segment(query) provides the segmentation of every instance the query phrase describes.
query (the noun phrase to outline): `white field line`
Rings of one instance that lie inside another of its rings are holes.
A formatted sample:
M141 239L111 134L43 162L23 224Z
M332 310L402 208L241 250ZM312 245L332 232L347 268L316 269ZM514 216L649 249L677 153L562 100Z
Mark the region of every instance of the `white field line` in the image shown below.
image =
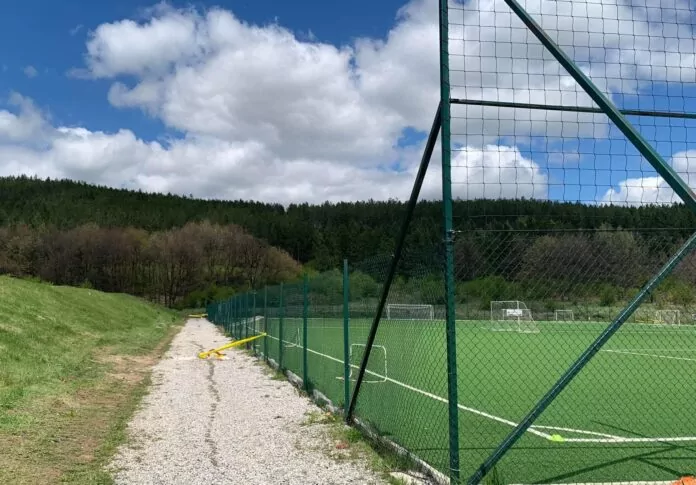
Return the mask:
M654 352L663 353L678 352L691 353L696 352L696 348L685 349L675 348L667 348L669 349L661 348L619 348L615 349L605 349L608 350L619 351L642 352Z
M597 436L597 438L563 438L563 442L568 443L623 443L660 442L687 442L696 441L696 436L653 438L643 438L625 437L579 429L562 427L539 425L533 425L528 428L527 432L551 441L552 435L539 430L544 429L554 431L565 431L570 433ZM448 400L442 397L372 371L366 369L365 372L381 379L440 402L447 404ZM457 403L459 409L511 426L516 427L519 423L473 408ZM306 351L336 362L343 365L343 360L334 357L314 350L308 347ZM277 341L279 339L268 334L267 337ZM359 369L358 365L350 364L354 369ZM686 359L695 361L696 359Z
M570 432L576 434L583 434L597 436L599 438L564 438L563 442L592 443L622 443L645 442L682 441L696 441L696 437L660 438L632 438L572 428L550 426L534 425L526 430L530 433L551 441L552 435L541 431L541 429ZM388 377L366 369L365 372L409 390L446 404L449 403L447 399ZM459 409L514 427L518 424L513 421L457 403ZM343 365L343 360L334 357L311 349L307 347L307 351L336 362ZM359 369L359 365L349 364L354 368ZM277 338L269 335L268 337L277 341Z
M619 354L627 355L644 356L656 358L685 361L696 362L696 358L679 357L662 355L642 352L638 352L621 350L601 350L601 352Z
M409 385L366 369L365 372L381 379L395 384L409 390L443 403L447 404L448 400L442 397ZM517 424L512 421L481 411L458 404L458 408L487 418L515 427ZM344 365L344 361L329 355L321 353L307 347L307 351ZM547 439L551 439L551 435L529 428L529 432ZM359 365L349 364L352 368L359 369ZM277 342L278 338L268 335L266 335Z

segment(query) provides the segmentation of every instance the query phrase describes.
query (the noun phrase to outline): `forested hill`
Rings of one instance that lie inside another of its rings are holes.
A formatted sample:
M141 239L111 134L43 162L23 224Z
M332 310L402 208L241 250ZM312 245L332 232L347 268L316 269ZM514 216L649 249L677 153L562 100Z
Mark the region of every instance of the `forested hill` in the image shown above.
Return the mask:
M188 222L208 220L212 223L225 224L233 223L243 227L253 235L287 251L292 257L303 263L311 262L319 270L336 265L343 257L359 261L381 252L391 251L404 214L405 202L392 201L380 202L374 201L313 205L305 204L288 206L241 200L230 201L208 200L103 187L67 180L45 180L23 177L0 177L0 227L26 223L32 226L51 226L61 229L73 228L89 222L105 227L134 227L152 231L181 227ZM528 229L555 228L591 228L600 226L654 228L667 227L696 228L696 217L684 206L631 208L533 201L457 201L454 210L458 228L501 228L514 227ZM413 240L425 247L440 238L441 205L433 202L422 202L417 209L413 230Z

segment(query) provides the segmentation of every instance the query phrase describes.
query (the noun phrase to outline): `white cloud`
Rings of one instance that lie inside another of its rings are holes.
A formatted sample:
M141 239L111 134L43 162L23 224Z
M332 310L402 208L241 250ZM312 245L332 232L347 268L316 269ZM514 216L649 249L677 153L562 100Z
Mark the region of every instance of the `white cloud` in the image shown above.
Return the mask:
M111 77L118 74L142 75L162 73L173 63L194 56L199 48L196 41L196 15L168 9L166 15L153 18L143 26L132 20L127 19L112 23L101 24L95 31L90 33L87 48L86 60L89 71L95 77Z
M84 78L109 80L108 100L117 109L139 109L184 135L182 139L146 143L127 128L113 133L94 132L85 127L53 127L30 107L14 112L0 110L0 150L6 157L0 170L16 169L80 178L105 184L217 197L246 198L278 201L311 201L408 197L421 147L398 148L397 143L406 128L428 130L439 98L437 1L411 0L398 12L395 24L383 39L362 38L341 47L296 34L278 24L250 25L225 9L176 9L161 3L139 20L123 19L97 26L86 38L85 66L75 72ZM470 0L463 6L453 0L452 33L451 57L453 96L517 101L591 105L589 98L517 21L502 0ZM453 108L455 142L465 147L453 160L454 194L463 197L546 197L548 180L544 170L517 147L534 135L557 141L607 137L607 119L600 115L471 107ZM678 60L672 46L654 43L660 19L652 14L654 0L637 9L614 0L604 0L601 4L573 2L573 18L565 10L571 3L535 0L525 4L607 92L637 90L642 83L677 75L673 68L688 65L693 48L685 42ZM427 198L440 195L439 161L433 160L424 191ZM688 22L676 13L674 19L661 19L662 26ZM616 74L625 69L632 83L618 83ZM399 173L383 168L396 161L406 169ZM652 56L636 55L649 48ZM686 34L676 30L680 43Z
M662 177L658 175L628 178L608 190L601 199L602 203L618 205L669 204L684 202L681 198L676 194ZM674 170L691 189L696 189L696 150L678 152L672 157L670 164ZM655 172L651 168L649 172Z
M17 93L12 93L8 100L9 105L14 106L17 112L15 113L5 110L0 110L0 143L7 142L24 142L41 141L45 134L50 127L44 116L33 103L33 101Z
M138 188L151 191L193 194L200 197L241 198L285 203L310 201L315 202L366 199L384 200L392 198L407 199L418 167L415 162L420 155L421 147L405 150L402 154L407 170L398 173L381 167L353 165L334 160L302 158L290 160L278 159L261 143L255 141L229 142L213 137L197 136L165 143L142 141L129 130L121 130L112 134L71 127L50 127L33 105L24 98L16 98L23 110L16 115L0 110L0 120L6 119L5 132L13 134L14 143L0 143L0 176L19 173L56 178L68 177L100 184ZM458 197L545 197L546 179L537 165L522 156L516 148L492 146L483 149L465 148L453 159L454 194ZM439 157L435 155L422 192L422 198L437 199L441 195ZM25 145L28 139L43 141L40 145ZM461 184L467 177L472 184Z
M23 69L24 74L29 78L33 78L37 76L38 72L34 66L28 65Z

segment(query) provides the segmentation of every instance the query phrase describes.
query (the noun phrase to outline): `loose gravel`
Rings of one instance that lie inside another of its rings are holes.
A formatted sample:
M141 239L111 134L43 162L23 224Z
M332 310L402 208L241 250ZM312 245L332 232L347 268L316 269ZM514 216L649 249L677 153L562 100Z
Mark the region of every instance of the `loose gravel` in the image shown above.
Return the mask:
M336 447L328 432L327 424L308 424L310 414L321 410L286 381L272 379L255 359L238 350L225 350L227 360L197 359L198 352L220 346L228 341L215 326L205 320L193 319L187 322L164 357L153 369L152 388L128 427L129 442L120 448L110 467L116 484L194 484L199 483L260 485L279 484L382 484L387 482L359 461L333 458L332 454Z

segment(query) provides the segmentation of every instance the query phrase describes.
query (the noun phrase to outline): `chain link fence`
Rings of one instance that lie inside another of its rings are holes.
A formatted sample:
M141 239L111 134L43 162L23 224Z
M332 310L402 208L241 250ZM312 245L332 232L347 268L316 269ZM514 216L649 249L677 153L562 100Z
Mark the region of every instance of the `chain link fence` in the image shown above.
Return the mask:
M252 347L257 356L294 375L304 388L331 401L351 422L406 452L444 483L670 484L696 473L696 416L692 410L696 387L696 317L696 195L689 186L696 149L696 49L693 40L694 6L683 2L611 2L439 0L440 100L394 253L290 283L209 306L208 317L237 339L264 330L268 335ZM436 243L425 252L422 240L433 236L408 231L439 134L442 158L434 173L442 182L442 227L432 228Z

